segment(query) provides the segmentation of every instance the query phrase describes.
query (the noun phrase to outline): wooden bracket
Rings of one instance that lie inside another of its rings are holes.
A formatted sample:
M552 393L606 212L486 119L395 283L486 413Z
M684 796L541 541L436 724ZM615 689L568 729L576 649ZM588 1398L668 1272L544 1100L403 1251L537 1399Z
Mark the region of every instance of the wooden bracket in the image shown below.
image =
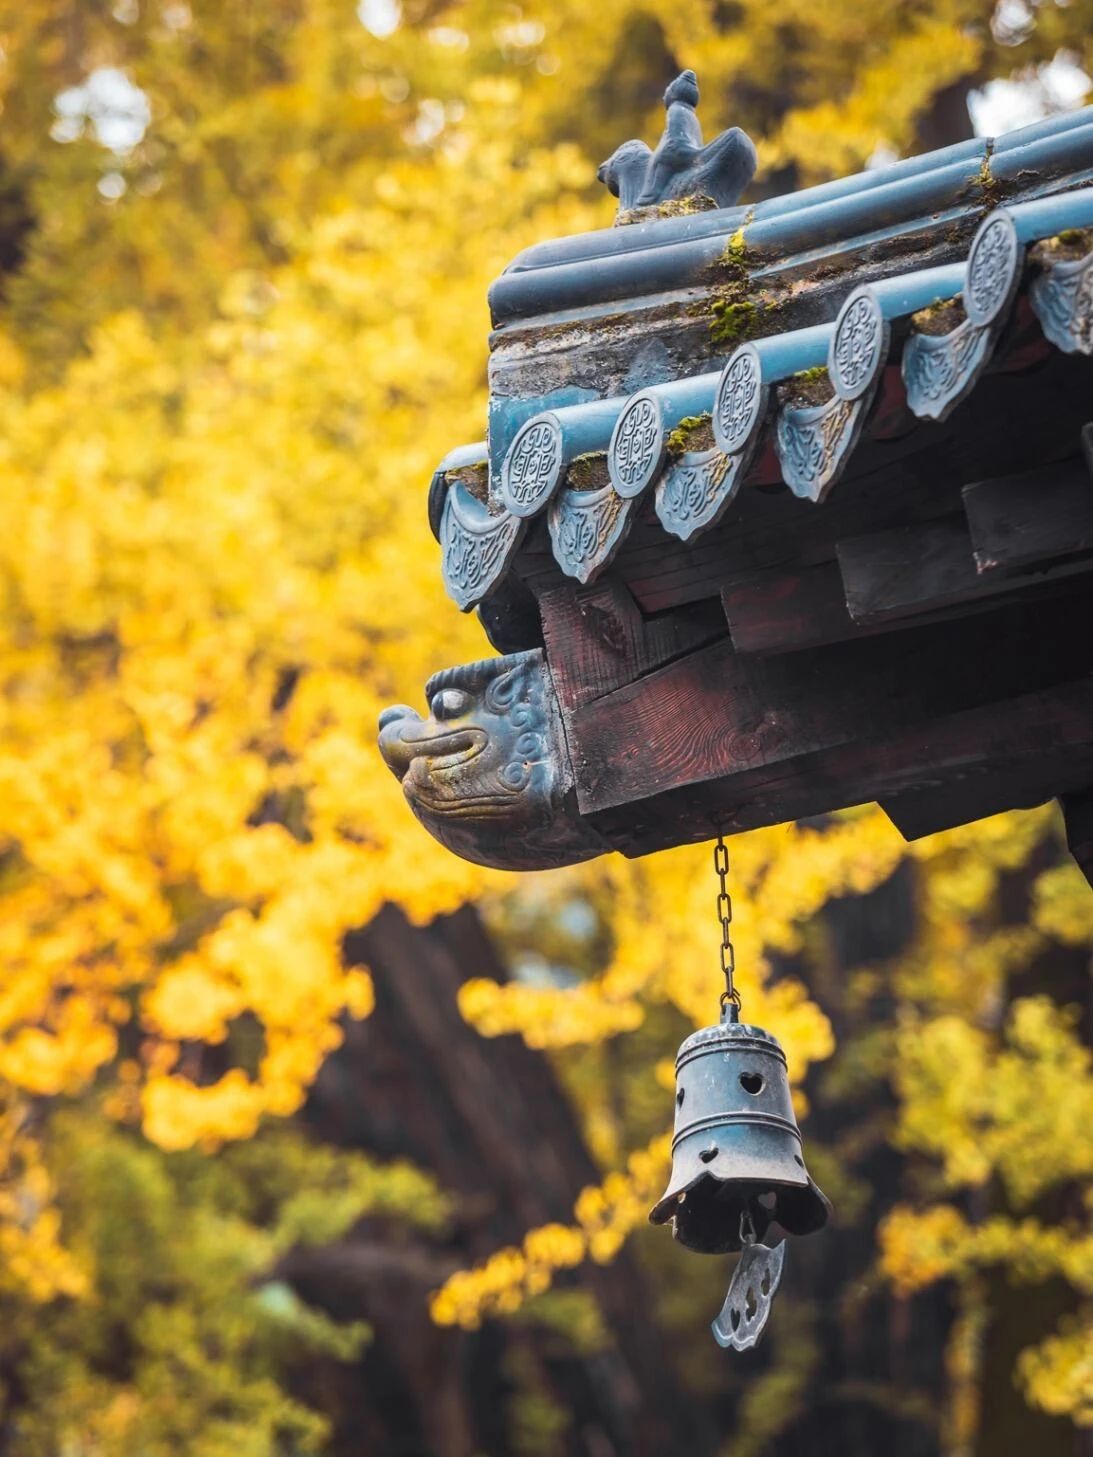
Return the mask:
M1066 828L1068 848L1082 870L1088 882L1093 888L1093 788L1088 788L1062 797L1060 801L1062 807Z

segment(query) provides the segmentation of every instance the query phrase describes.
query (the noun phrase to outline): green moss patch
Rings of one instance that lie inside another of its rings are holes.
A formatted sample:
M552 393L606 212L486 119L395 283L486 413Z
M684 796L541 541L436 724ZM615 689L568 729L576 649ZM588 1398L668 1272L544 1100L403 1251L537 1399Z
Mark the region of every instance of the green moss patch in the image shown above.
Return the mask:
M737 344L753 337L755 331L758 311L756 306L750 299L718 296L711 303L710 337L714 343L724 346Z
M820 365L795 373L782 387L782 395L785 402L797 406L815 406L827 403L835 395L826 366Z
M1047 262L1074 261L1087 256L1093 249L1093 229L1066 229L1059 233L1056 237L1039 242L1032 251L1032 256L1036 259Z
M966 315L961 296L957 295L952 299L936 301L932 304L916 312L912 317L912 324L919 333L937 336L948 334L965 321Z
M600 489L609 482L609 478L606 453L590 453L575 458L567 469L565 481L569 488L580 491Z
M668 452L676 457L690 451L710 449L713 444L713 438L711 418L709 412L697 416L685 417L668 436L666 444Z

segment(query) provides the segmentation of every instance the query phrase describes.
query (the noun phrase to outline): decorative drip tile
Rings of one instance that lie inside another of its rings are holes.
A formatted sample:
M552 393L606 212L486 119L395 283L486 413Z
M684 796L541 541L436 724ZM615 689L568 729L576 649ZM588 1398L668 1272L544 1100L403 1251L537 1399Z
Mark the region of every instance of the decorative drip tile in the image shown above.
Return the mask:
M981 223L970 250L963 297L966 319L948 334L934 335L914 331L905 345L901 367L909 408L920 418L944 420L971 391L989 362L999 336L1010 314L1020 278L1024 254L1011 216L1000 208Z
M685 376L642 388L634 395L590 400L534 415L517 430L502 462L494 497L481 499L467 473L480 468L487 454L483 444L452 451L434 474L428 509L443 549L443 575L450 595L466 611L493 593L509 569L532 519L545 516L554 557L563 573L587 585L611 563L648 491L655 491L655 513L666 533L685 542L714 526L724 516L764 443L773 442L785 485L800 498L819 503L844 471L867 423L888 358L893 321L912 320L900 364L909 408L920 419L943 420L968 395L988 365L1008 320L1023 276L1027 248L1046 238L1056 240L1037 249L1028 294L1048 340L1063 352L1093 355L1093 251L1084 251L1093 221L1093 188L996 209L980 223L965 265L948 263L860 285L847 296L833 325L817 325L739 345L720 372ZM824 370L834 395L819 405L794 399L793 373L818 371L826 349ZM924 332L912 322L925 309L958 302L965 317L945 334ZM692 425L708 419L714 443L675 455L669 447L673 428ZM574 467L577 460L595 460L608 478L593 486Z
M624 538L635 502L620 496L610 482L601 487L588 491L562 488L549 507L548 522L554 555L563 572L584 584L593 581L610 561Z
M842 306L829 349L827 371L836 395L830 400L818 406L783 405L777 415L775 442L785 483L797 496L819 503L843 470L861 432L886 362L889 344L889 324L873 291L865 286L854 291Z
M858 434L864 411L860 401L847 401L837 396L824 405L804 407L786 404L778 413L776 428L776 446L785 483L796 495L814 502L819 502L838 476Z
M440 526L443 580L449 595L463 611L468 611L479 604L504 577L519 545L527 523L505 511L493 512L457 481L449 485L444 503Z
M1090 355L1093 351L1093 251L1080 258L1044 262L1044 270L1029 286L1029 298L1048 340L1063 352Z
M902 374L909 407L918 418L943 420L971 390L986 364L990 342L990 330L973 325L966 319L953 330L943 335L916 333L907 341L902 362Z
M715 447L706 451L688 452L668 464L656 485L655 502L656 513L666 531L684 541L713 525L735 495L741 476L742 456L728 456Z

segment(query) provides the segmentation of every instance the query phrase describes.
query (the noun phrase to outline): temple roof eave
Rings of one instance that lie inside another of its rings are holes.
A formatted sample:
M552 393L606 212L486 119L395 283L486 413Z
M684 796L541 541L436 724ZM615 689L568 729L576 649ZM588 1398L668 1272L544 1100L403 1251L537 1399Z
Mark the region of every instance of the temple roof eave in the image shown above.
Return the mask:
M1019 293L1023 293L1051 346L1067 353L1093 353L1093 250L1076 257L1029 257L1036 244L1093 227L1093 186L995 209L982 220L964 261L895 274L850 288L834 321L748 341L732 350L721 369L669 380L630 393L542 411L523 422L498 460L480 442L451 453L437 470L430 493L430 519L444 549L444 575L451 596L467 611L495 593L516 559L531 521L545 520L554 557L562 573L583 584L596 580L617 553L642 502L650 498L664 532L686 542L723 518L758 455L773 450L783 483L801 499L820 503L845 472L860 439L869 435L871 409L885 371L897 367L908 412L920 421L945 419L967 398L989 365ZM938 333L922 312L956 301L953 326ZM1046 141L1037 133L1004 153L1015 158ZM1061 135L1066 143L1084 130L1076 125Z

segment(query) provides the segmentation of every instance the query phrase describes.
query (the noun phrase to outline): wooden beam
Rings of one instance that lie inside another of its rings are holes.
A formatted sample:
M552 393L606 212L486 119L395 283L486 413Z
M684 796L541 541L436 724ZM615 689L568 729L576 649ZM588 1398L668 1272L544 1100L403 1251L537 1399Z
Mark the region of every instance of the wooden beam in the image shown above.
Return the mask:
M797 499L783 486L748 486L741 492L723 525L686 544L667 539L658 523L643 523L642 531L633 530L616 563L616 574L626 580L643 612L657 612L675 604L718 595L730 582L763 570L795 570L834 558L836 541L847 533L892 526L898 522L931 520L959 506L959 481L931 456L930 467L920 460L892 465L844 483L820 506Z
M932 720L989 701L1004 722L1005 700L1093 670L1093 636L1086 627L1093 606L1087 593L1078 606L1046 601L1035 611L1017 608L799 654L774 657L741 657L728 642L717 642L566 715L567 738L575 772L579 807L583 815L652 798L683 785L704 783L787 762L842 744L866 744L907 724ZM859 802L852 758L835 804Z
M550 590L540 597L540 610L553 683L563 711L586 704L725 634L725 621L715 601L683 607L652 620L644 619L625 585L610 579L583 590L569 585Z
M966 520L955 514L935 523L855 536L838 543L837 554L848 609L853 621L875 622L907 615L965 600L980 587Z
M793 651L867 636L886 627L856 625L847 608L839 568L835 560L811 566L736 578L722 586L721 597L734 648L739 653L775 653Z
M722 601L734 648L741 654L776 654L808 650L841 642L859 641L879 633L896 631L992 611L1016 602L1033 609L1040 601L1072 591L1083 592L1083 579L1080 574L1057 581L1010 579L1008 589L975 596L933 611L925 611L906 618L886 618L858 624L849 614L843 594L842 578L836 562L825 562L809 568L762 573L726 585L722 590Z
M930 523L850 538L838 543L837 554L850 616L858 624L873 624L908 618L962 604L973 604L1013 591L1022 585L1043 586L1093 571L1093 563L1087 560L1052 566L1037 572L1026 571L1020 575L979 574L967 520L955 515Z
M940 783L898 794L885 794L878 802L906 840L913 840L1015 809L1027 809L1043 803L1084 782L1085 767L1092 753L1080 747L1073 753L1063 753L1019 763L1007 761L1002 767L986 764L974 774L965 771Z
M898 522L928 520L960 508L960 480L945 465L945 452L937 441L928 453L907 464L886 464L885 468L843 483L821 508L797 499L782 485L763 486L748 482L732 505L727 522L685 543L666 534L648 502L633 525L609 573L614 580L624 580L641 610L648 615L717 595L728 580L762 570L805 565L834 557L835 543L842 534L894 525ZM539 598L560 585L570 585L554 561L547 532L537 524L518 560L518 568Z
M762 484L767 467L761 460L719 526L685 544L667 536L654 514L651 500L644 503L612 567L611 576L626 583L640 609L647 614L715 596L734 578L766 570L803 568L834 557L837 540L962 512L961 488L966 482L1037 468L1073 453L1083 424L1088 420L1093 360L1053 352L1041 368L1023 375L988 374L958 413L942 424L906 421L906 433L898 439L863 442L848 473L821 507L796 499L782 484ZM534 522L515 567L537 596L566 582L554 558L544 522Z
M593 816L596 830L625 855L637 856L675 845L827 813L853 804L896 799L927 789L973 796L978 781L1027 778L1049 763L1063 785L1093 781L1093 681L1085 678L1010 700L1003 706L991 703L878 736L707 783L667 790L638 806L628 805Z
M1093 788L1083 788L1079 791L1061 797L1061 802L1066 830L1068 848L1093 888Z
M962 493L978 572L986 574L1008 573L1031 564L1056 561L1093 551L1093 479L1083 459L1077 458L1032 472L966 485Z

